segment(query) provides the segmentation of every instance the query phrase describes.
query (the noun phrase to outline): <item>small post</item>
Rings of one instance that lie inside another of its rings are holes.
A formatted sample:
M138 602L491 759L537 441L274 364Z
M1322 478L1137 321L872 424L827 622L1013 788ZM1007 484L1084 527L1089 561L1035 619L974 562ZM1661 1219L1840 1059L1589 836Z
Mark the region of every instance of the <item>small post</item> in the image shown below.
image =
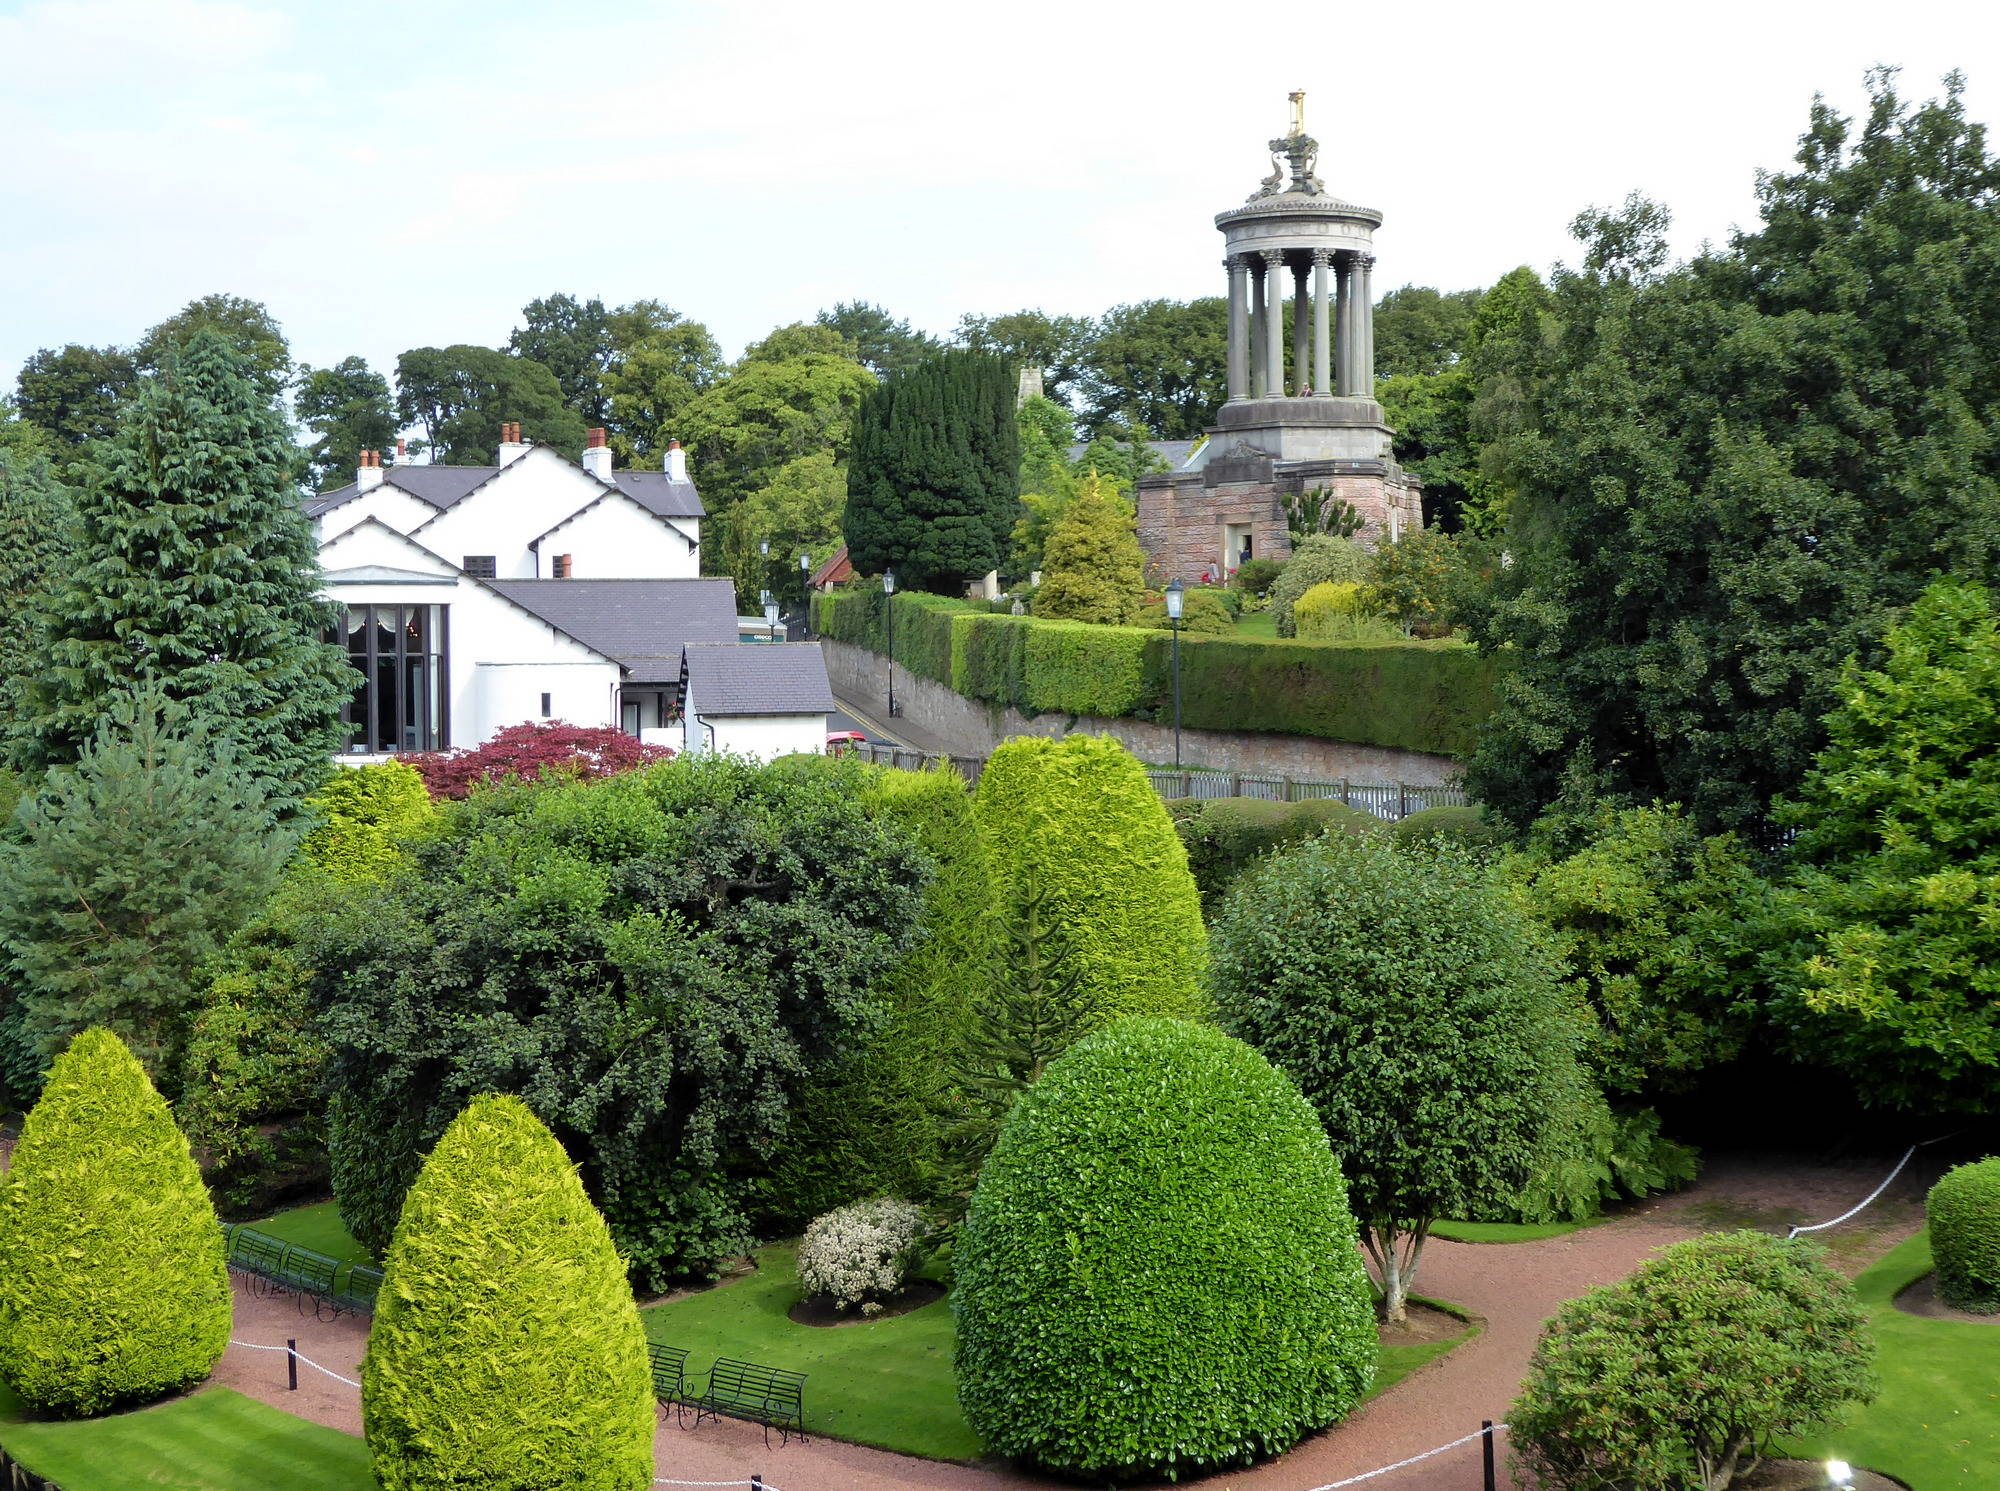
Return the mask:
M753 1491L765 1491L765 1484L761 1475L754 1472L749 1483Z
M288 1338L287 1343L288 1390L296 1392L298 1385L296 1338Z
M1496 1491L1496 1466L1494 1428L1493 1420L1484 1420L1482 1424L1482 1442L1484 1491Z
M1409 797L1406 784L1399 783L1399 819L1409 816Z

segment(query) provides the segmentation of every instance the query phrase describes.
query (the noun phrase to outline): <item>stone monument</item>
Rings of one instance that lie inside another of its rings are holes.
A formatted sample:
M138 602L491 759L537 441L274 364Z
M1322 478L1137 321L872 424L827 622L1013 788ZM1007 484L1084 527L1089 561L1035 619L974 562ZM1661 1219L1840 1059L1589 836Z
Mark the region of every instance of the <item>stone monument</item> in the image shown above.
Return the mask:
M1139 534L1154 580L1221 581L1249 557L1283 558L1291 549L1282 499L1324 488L1330 504L1350 503L1362 522L1355 539L1370 546L1422 525L1420 488L1395 463L1385 414L1373 395L1373 236L1382 214L1331 196L1315 173L1318 146L1304 129L1302 92L1293 92L1291 133L1269 143L1274 169L1244 204L1218 214L1214 223L1225 236L1228 283L1227 397L1200 453L1182 470L1145 477L1138 484ZM1293 318L1288 361L1283 311L1289 277Z

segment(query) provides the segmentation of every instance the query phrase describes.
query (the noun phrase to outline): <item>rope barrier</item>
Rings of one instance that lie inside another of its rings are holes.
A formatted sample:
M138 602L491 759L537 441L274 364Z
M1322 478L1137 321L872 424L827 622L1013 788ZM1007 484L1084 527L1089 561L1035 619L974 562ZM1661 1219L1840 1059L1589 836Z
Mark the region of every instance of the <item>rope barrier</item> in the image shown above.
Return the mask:
M758 1477L750 1479L740 1479L724 1481L695 1481L655 1478L651 1484L658 1485L713 1488L732 1487L748 1487L755 1491L780 1491L776 1487Z
M1333 1491L1360 1483L1421 1462L1505 1430L1508 1426L1503 1423L1475 1431L1449 1443L1383 1467L1314 1488L1310 1491Z
M287 1353L296 1360L317 1370L328 1376L357 1389L361 1387L360 1383L318 1363L293 1348L284 1346L271 1346L239 1341L232 1338L228 1344L254 1350Z
M1848 1211L1829 1221L1811 1225L1793 1226L1788 1230L1787 1241L1803 1235L1829 1229L1849 1220L1864 1210L1881 1196L1897 1178L1918 1150L1954 1137L1964 1130L1958 1130L1946 1135L1912 1144L1881 1184L1860 1203Z

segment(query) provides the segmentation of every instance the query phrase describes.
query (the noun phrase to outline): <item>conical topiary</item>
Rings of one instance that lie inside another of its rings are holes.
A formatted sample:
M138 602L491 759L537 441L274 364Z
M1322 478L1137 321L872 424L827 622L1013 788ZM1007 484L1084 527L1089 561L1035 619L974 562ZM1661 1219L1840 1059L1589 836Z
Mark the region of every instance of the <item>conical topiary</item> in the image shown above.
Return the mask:
M217 1216L185 1140L140 1065L113 1033L95 1028L78 1035L53 1064L39 1100L24 1122L0 1199L0 1377L38 1410L69 1416L89 1414L175 1392L206 1377L228 1343L233 1308Z
M561 1145L518 1097L476 1097L445 1131L407 1195L388 1254L362 1378L364 1428L382 1491L456 1491L474 1485L492 1491L635 1491L651 1482L654 1405L645 1340L622 1260Z
M1208 1007L1202 988L1207 938L1185 848L1141 764L1114 739L1075 735L1059 740L1023 737L1006 741L993 753L981 776L975 798L976 815L990 851L996 899L1005 915L1033 893L1045 897L1041 912L1068 942L1089 1029L1125 1013L1200 1017Z

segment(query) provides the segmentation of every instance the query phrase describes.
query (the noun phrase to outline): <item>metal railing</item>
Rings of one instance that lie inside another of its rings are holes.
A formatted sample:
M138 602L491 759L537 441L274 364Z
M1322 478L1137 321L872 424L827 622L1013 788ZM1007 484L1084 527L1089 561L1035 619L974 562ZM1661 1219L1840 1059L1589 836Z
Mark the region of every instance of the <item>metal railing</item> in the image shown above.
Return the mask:
M1300 778L1268 773L1147 768L1148 778L1164 800L1248 797L1279 802L1332 799L1392 822L1429 807L1469 806L1471 801L1463 786L1368 782L1339 779ZM946 761L970 782L977 783L987 757L937 754L867 742L848 747L855 756L872 763L907 770L922 770Z

